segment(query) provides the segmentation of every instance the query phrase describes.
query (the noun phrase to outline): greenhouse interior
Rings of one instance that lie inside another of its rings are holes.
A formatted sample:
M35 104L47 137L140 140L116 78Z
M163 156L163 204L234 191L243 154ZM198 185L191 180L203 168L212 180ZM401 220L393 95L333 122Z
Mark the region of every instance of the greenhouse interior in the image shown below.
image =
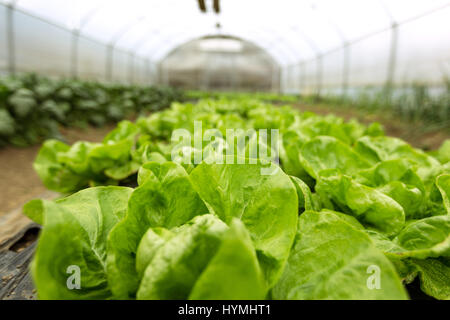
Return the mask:
M444 0L90 0L0 0L0 199L0 300L268 300L345 300L450 300L450 1Z

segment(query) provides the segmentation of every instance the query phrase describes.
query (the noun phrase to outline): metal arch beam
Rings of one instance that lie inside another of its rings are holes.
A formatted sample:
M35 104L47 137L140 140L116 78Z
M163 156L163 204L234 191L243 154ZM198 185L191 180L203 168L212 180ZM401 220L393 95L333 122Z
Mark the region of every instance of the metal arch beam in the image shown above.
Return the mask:
M391 95L395 74L397 56L398 38L398 29L399 25L398 23L383 0L378 0L378 1L384 10L386 15L391 23L390 31L391 29L391 41L390 46L388 68L387 73L386 84L385 86L389 100Z
M80 34L82 29L103 6L104 5L100 5L93 9L88 12L80 21L78 25L72 29L71 58L71 74L75 79L78 75L78 47Z
M107 47L108 47L106 71L107 76L108 80L112 80L113 58L113 53L116 46L118 42L131 30L149 18L148 16L139 16L136 20L132 21L124 26L123 28L114 34L108 43ZM131 51L133 52L129 52L130 57L129 58L129 80L131 83L134 79L134 74L133 65L135 57L135 51Z
M158 29L154 29L147 35L142 38L141 39L133 48L134 50L132 51L135 51L142 46L143 43L146 43L146 39L150 36L152 36L158 33ZM288 46L288 50L294 53L294 56L297 56L299 52L293 48L289 44L290 42L286 39L283 37L281 37L278 35L282 41L281 41L287 48ZM172 23L168 23L165 25L172 25ZM272 30L268 30L272 33L274 32ZM134 26L130 26L130 30L132 27ZM161 28L161 26L158 27Z
M344 73L343 86L345 87L347 82L346 79L347 79L349 64L349 57L348 42L346 37L342 30L335 21L321 10L314 5L311 1L308 1L310 10L317 12L324 17L336 32L338 36L341 40L345 51L344 58ZM318 65L318 71L317 78L319 86L319 93L320 89L322 75L323 63L322 58L323 60L322 54L323 54L314 41L307 35L303 32L298 29L297 26L291 26L290 29L301 36L302 40L308 45L315 54ZM297 63L293 63L285 68L290 68Z
M146 35L139 40L133 48L132 46L132 50L135 51L142 47L146 42L147 44L146 40L151 36L153 36L157 34L161 34L162 33L157 30L159 29L153 29ZM289 41L282 37L279 37L281 44L282 42L284 47L285 45L291 53L292 52L294 56L298 56L299 52L293 48L289 45ZM171 23L166 24L171 26ZM257 34L260 34L259 30ZM251 34L248 35L251 37Z
M272 59L272 63L275 69L280 68L278 60L271 52L269 47L263 45L258 43L255 43L254 40L248 38L244 36L231 34L226 34L235 37L251 43L263 51ZM186 33L183 34L183 38L179 37L175 38L178 41L172 41L174 45L170 44L175 48L180 45L183 45L183 43L187 43L194 40L208 35L209 34L200 32L194 36L194 35ZM162 67L161 67L163 59L159 59L159 72L163 72ZM167 75L163 75L163 80L165 84L168 80ZM274 81L276 77L272 79L272 87L275 88ZM155 51L152 57L158 53L160 51ZM184 39L181 43L177 39ZM215 34L210 34L213 35Z
M317 44L313 41L311 37L304 32L299 29L299 26L295 25L290 27L291 30L300 35L302 39L312 50L316 55L317 56L322 54L322 52L319 48ZM344 34L337 24L329 17L315 6L314 4L309 1L308 1L310 9L317 12L326 18L326 19L336 32L344 44L347 40Z
M148 34L142 38L137 42L135 46L133 46L131 50L135 52L144 44L147 43L146 40L148 37L153 36L161 33L157 30L159 29L154 29ZM288 52L293 53L294 57L299 55L299 52L293 48L288 44L291 42L287 41L284 37L279 37L280 41L283 45L287 47L288 51ZM171 26L171 23L166 24ZM130 30L132 27L134 26L130 26Z
M8 3L5 3L6 9L6 27L8 54L8 65L9 73L14 75L16 71L16 58L15 49L14 26L14 10L17 5L18 0L13 0Z
M79 25L71 30L67 29L72 32L71 55L70 60L71 58L71 73L73 77L77 77L78 69L77 67L78 63L78 44L81 30L94 14L94 13L98 11L102 6L98 6L92 10L81 20ZM12 6L12 9L17 6L20 0L11 0L9 6Z
M13 9L18 5L19 1L20 0L12 0L8 1L0 1L6 6L11 6Z
M307 2L308 2L311 9L312 10L317 12L325 18L329 24L336 32L340 38L343 44L347 41L348 41L346 36L340 27L336 22L334 19L333 19L327 14L320 9L312 2L308 0Z
M205 32L199 32L196 34L184 32L182 35L171 39L175 39L175 41L170 41L174 44L170 44L175 48L184 43L200 38L200 37L210 35L214 36L216 34L209 34ZM268 46L264 44L255 42L255 40L249 37L240 35L238 34L230 33L226 35L228 35L236 37L242 39L251 43L255 45L260 48L264 51L272 58L273 62L279 63L279 59L275 56L273 54ZM162 49L156 51L150 54L150 59L157 55ZM184 41L180 45L180 38ZM158 60L162 61L163 59Z
M300 55L300 52L290 45L291 42L286 38L282 36L284 35L282 34L276 33L274 29L266 28L265 30L265 26L258 25L257 27L253 27L251 32L247 34L250 36L248 37L252 37L252 33L256 31L256 34L259 35L270 33L272 35L274 35L275 41L271 40L270 38L270 43L280 43L284 46L287 51L295 57ZM263 37L266 38L268 37Z
M345 34L337 23L327 14L321 10L312 2L308 1L310 4L311 9L317 12L324 17L336 32L341 40L344 52L343 61L343 66L342 85L343 95L346 96L348 88L349 77L350 59L350 47L349 42ZM320 95L320 88L319 93Z
M151 35L151 36L155 35L160 34L160 31L157 29L155 29L148 33L140 40L135 44L137 45L132 46L131 49L132 52L136 53L145 42L146 44L145 40ZM150 65L155 64L155 62L149 58L145 58L146 60ZM131 30L131 28L127 30L129 31L125 31L123 35ZM120 37L118 38L117 38L116 42L120 40L121 37ZM145 19L142 20L138 22L141 22L147 20ZM139 24L137 22L134 27ZM111 56L111 62L112 60L112 54L110 54ZM157 68L155 68L156 73L157 72ZM109 68L112 69L112 68L113 67Z
M230 32L229 35L237 37L254 44L262 49L269 54L273 60L280 64L280 57L273 54L270 48L270 42L264 41L260 38L251 37L250 35L241 34ZM216 34L201 33L201 32L193 36L189 36L188 33L185 33L181 36L174 39L185 39L183 38L189 39L188 41L196 39L202 36L209 35L214 36ZM162 50L158 50L149 55L152 60L153 58ZM179 41L172 41L174 47L179 46ZM283 52L283 56L285 55L285 51L280 51Z
M287 39L281 35L277 33L272 29L263 29L264 26L260 26L256 27L253 27L251 32L247 34L250 36L248 37L252 37L252 33L256 33L258 35L264 35L268 33L272 35L275 40L271 39L267 41L272 44L273 43L282 43L282 44L285 48L290 55L291 53L294 57L300 55L300 52L290 45L291 42ZM263 37L266 38L268 37Z
M146 40L151 36L160 35L161 33L159 30L155 29L150 32L151 33L146 33L146 35L139 40L138 41L135 45L131 47L134 52L138 51L143 45L144 44L148 43Z
M396 20L389 9L385 2L382 0L378 0L379 5L380 4L389 20L391 23L391 24L396 22Z
M262 33L257 29L253 27L253 31L244 33L240 32L235 32L232 28L230 33L238 37L241 34L246 34L245 39L249 39L253 43L256 36L260 43L261 42L265 43L264 47L265 51L269 51L270 46L266 45L269 44L277 43L281 43L283 48L281 51L283 52L283 58L291 60L289 57L290 54L294 59L299 55L298 51L293 48L289 46L289 42L284 38L279 37L274 40L271 39L267 39L267 37L261 37ZM274 58L276 61L281 62L279 58ZM194 39L197 37L190 37ZM263 46L262 43L258 45ZM193 30L191 28L187 30ZM174 34L176 32L171 32ZM288 53L286 56L286 51ZM167 35L170 36L171 34ZM204 34L206 33L201 33Z
M300 52L298 51L290 45L289 44L290 42L286 39L278 34L274 34L274 31L270 30L269 31L270 33L274 35L274 40L269 44L278 43L282 43L288 51L294 58L294 62L295 61L295 57L298 57L300 54ZM258 28L257 30L256 28L258 34L265 34L265 32L259 32Z
M322 56L323 54L314 40L313 40L306 34L295 26L291 26L291 30L292 30L301 36L301 38L311 49L315 54L316 55L315 59L317 60L317 70L316 79L318 86L317 90L317 94L320 95L322 79L323 67L323 58Z
M261 31L257 28L253 28L251 32L247 33L241 33L246 35L247 40L253 38L264 43L264 49L268 52L273 44L282 44L281 52L283 53L282 59L289 60L289 55L292 55L293 57L297 56L297 51L287 44L288 43L285 39L278 36L273 37L269 38L265 36L266 33ZM279 59L274 59L277 60Z
M102 4L94 8L87 13L80 21L78 28L79 32L83 31L82 30L94 17L105 5L103 2Z
M316 43L307 35L302 31L300 30L295 26L291 26L290 29L300 36L300 37L305 44L313 51L316 56L316 58L318 61L321 54L321 52ZM296 64L304 64L305 62L306 61L301 61ZM295 65L295 63L293 64L285 67L287 68L292 67L290 66ZM322 75L318 75L318 77L320 76Z
M336 22L332 18L317 7L310 1L308 1L312 10L314 10L323 16L333 28L341 39L344 52L343 75L343 90L344 96L348 89L349 66L350 64L350 43L342 30ZM388 86L392 84L394 75L397 43L398 33L398 25L395 20L393 16L386 5L383 0L378 0L385 12L391 22L392 38L389 62L387 84ZM318 67L318 80L321 79L322 57L319 49L315 52L317 53ZM313 42L308 41L311 45ZM310 45L311 48L315 47Z
M106 45L107 49L106 67L105 68L106 77L108 80L112 80L113 56L116 45L119 40L130 30L137 25L149 17L141 16L135 21L133 21L117 32ZM73 48L73 60L72 65L75 70L71 72L76 75L77 55L78 39L82 29L106 6L106 2L99 5L91 10L82 18L78 27L73 30L74 35ZM129 77L132 78L133 77L131 64L134 60L135 55L134 52L129 52L126 50L130 55Z
M185 29L181 36L177 37L177 38L181 39L185 37L192 40L197 38L200 36L208 35L210 33L204 32L197 32L197 30L195 30L195 35L193 36L189 36L189 32L186 32L186 29ZM161 37L161 39L165 39L169 38L173 35L179 35L179 32L171 31L172 32L167 34L163 37ZM244 37L241 37L248 41L253 42L255 42L254 41L250 35L248 35ZM160 32L152 30L152 32L148 35L154 35L160 33ZM233 35L233 36L240 37L239 33L231 32L229 33ZM155 46L160 44L158 43L165 43L168 41L160 41L162 42L155 41ZM159 51L153 54L149 53L148 53L151 57L151 58L156 55ZM138 46L139 47L143 46L144 41L141 41ZM193 29L196 29L191 27L192 28L187 29L188 30L192 32ZM275 57L273 57L275 61L279 61L280 60ZM257 44L261 47L263 47L264 46L260 43ZM268 51L267 45L265 48L265 51ZM138 47L134 47L135 51ZM216 34L212 34L210 35L214 35Z
M137 26L144 21L148 19L148 17L144 16L138 16L137 19L128 23L111 37L111 39L107 42L114 47L117 43L119 41L131 30L135 27Z
M107 6L111 6L111 3L109 2L104 2L99 5L95 7L84 15L81 19L78 28L81 33L81 29L87 25L101 10L103 8Z
M253 28L253 30L256 30L257 34L261 35L262 34L266 34L267 32L271 34L275 39L274 43L278 41L284 45L289 52L293 54L293 56L297 56L300 54L299 53L295 48L290 45L290 41L281 35L275 32L274 30L270 29L257 28Z
M100 5L93 9L88 12L80 21L79 25L73 28L72 29L72 33L71 56L71 73L72 77L77 78L78 74L78 48L79 40L82 28L88 23L103 6L104 5Z
M111 37L110 41L107 42L114 45L116 45L118 41L130 31L141 23L150 19L153 18L147 15L139 15L136 20L130 21L130 23L127 23L124 27ZM87 24L97 13L101 8L105 7L107 3L106 2L101 5L96 8L95 8L83 18L83 26ZM109 2L108 5L109 7Z
M162 33L159 30L159 29L154 29L147 33L139 40L137 42L133 47L132 45L132 50L135 51L139 50L142 46L144 44L149 42L145 41L151 36L158 35ZM160 29L163 28L167 25L171 25L173 23L167 23L167 24L160 26Z
M144 16L140 16L134 21L132 21L124 26L124 27L113 35L107 45L106 73L108 81L112 81L113 58L114 50L116 47L118 41L124 36L132 29L147 19L148 17ZM130 52L126 50L130 55L129 60L129 80L133 82L133 65L135 56L135 52Z
M6 6L10 6L14 9L17 5L19 1L20 0L11 0L9 1L2 1L5 5Z
M287 61L291 60L295 60L297 56L297 52L293 50L291 50L289 46L283 45L285 46L279 47L279 52L281 52L283 56L283 58L282 59ZM267 48L270 48L275 44L284 43L281 41L280 43L279 38L275 38L275 39L270 41L266 46L265 44L266 50L271 50ZM290 55L293 59L289 58Z
M317 44L306 34L303 31L299 30L297 26L291 26L291 30L292 30L301 36L302 40L307 44L316 55L317 65L317 90L317 94L320 95L321 88L322 84L323 62L323 52L319 48ZM346 87L348 71L349 67L349 54L348 45L345 44L348 42L343 32L339 26L327 15L315 6L312 2L308 1L310 9L317 12L324 17L336 32L338 36L341 40L345 49L343 68L344 70L343 82L343 86ZM289 69L292 66L288 66Z

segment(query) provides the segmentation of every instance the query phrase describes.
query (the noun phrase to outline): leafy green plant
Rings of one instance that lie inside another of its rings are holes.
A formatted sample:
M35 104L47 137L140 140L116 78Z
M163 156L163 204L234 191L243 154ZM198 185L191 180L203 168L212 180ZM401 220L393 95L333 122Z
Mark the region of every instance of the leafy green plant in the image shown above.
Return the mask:
M101 126L109 122L116 122L137 113L159 110L169 106L172 101L182 99L181 92L170 88L166 88L138 86L129 86L114 84L105 84L66 79L58 80L46 78L35 74L26 74L12 78L4 77L0 78L0 145L12 144L19 146L24 146L38 143L44 139L52 138L61 139L58 126L84 126L88 124Z
M408 289L417 278L423 293L438 299L450 299L450 170L448 149L445 143L437 152L426 153L399 139L385 136L379 125L365 126L355 121L345 122L341 118L299 112L289 107L277 107L249 98L230 99L202 100L197 103L174 103L170 108L138 120L136 124L124 121L99 144L79 142L70 147L54 140L45 144L35 162L35 168L49 188L70 193L91 185L137 183L137 187L101 186L88 188L56 201L33 200L24 207L25 214L44 226L31 269L41 299L409 299ZM264 151L272 150L269 143L262 142L257 133L246 135L247 129L278 129L280 152L274 157L253 156L249 151L253 145ZM194 137L208 132L216 138L181 144L171 139L172 131L183 128ZM225 138L228 128L243 129L235 138L246 140L241 155L226 153L236 145ZM67 267L72 265L80 267L81 290L67 288ZM202 131L195 131L194 121L202 121ZM271 174L263 175L261 170L271 168ZM199 155L203 155L203 162L192 161ZM269 161L279 160L279 166Z

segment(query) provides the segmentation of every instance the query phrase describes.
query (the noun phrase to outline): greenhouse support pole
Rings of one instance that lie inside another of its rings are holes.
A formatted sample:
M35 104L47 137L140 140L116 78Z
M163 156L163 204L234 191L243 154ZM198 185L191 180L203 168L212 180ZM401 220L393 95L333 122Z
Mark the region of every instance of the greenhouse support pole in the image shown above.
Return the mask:
M297 81L296 76L296 69L295 64L292 64L290 67L290 83L291 81L290 87L290 91L293 92L296 90L296 85Z
M107 48L106 57L106 64L105 68L106 80L111 82L112 81L113 67L113 63L114 47L110 44L108 44L106 50Z
M157 85L159 82L159 76L160 78L159 71L160 71L159 68L158 64L149 59L151 63L151 71L152 81L152 85Z
M303 90L306 86L306 63L304 62L303 61L300 65L300 75L299 73L300 81L299 87L300 95L303 91Z
M8 70L10 74L14 75L16 71L16 58L15 54L14 21L14 2L7 5L6 18L6 28L7 28L6 32L7 36L8 52Z
M296 93L298 81L297 78L297 68L295 64L294 63L291 67L292 71L291 70L292 86L292 91Z
M72 37L71 56L71 75L73 78L77 78L78 74L78 50L79 34L80 36L79 30L75 29L72 32Z
M284 67L283 69L282 86L282 92L284 95L287 91L288 85L288 74L287 67Z
M163 63L162 61L158 63L156 67L158 71L158 75L157 73L158 79L158 83L160 86L163 82Z
M287 65L284 69L283 74L284 75L283 78L283 92L284 94L287 93L288 89L288 84L289 74Z
M151 64L149 59L146 59L144 60L145 64L145 78L144 82L149 85L151 85L152 81L151 70Z
M293 81L292 79L293 85L293 91L296 92L297 92L298 88L298 68L297 64L293 64L292 68L293 70Z
M297 89L297 82L298 84L297 77L297 71L296 66L294 63L291 67L291 88L292 92L295 92Z
M283 94L284 92L284 77L285 73L284 68L283 66L281 69L280 67L279 86L279 92Z
M317 59L317 73L316 77L317 85L317 96L319 97L321 94L322 87L323 69L323 57L322 55L318 55L316 59Z
M389 100L391 99L394 80L396 68L397 57L398 37L398 24L394 21L391 26L391 40L389 60L387 73L386 88L387 97Z
M135 59L134 53L129 53L129 82L132 83L134 82L134 57Z
M301 62L299 62L298 67L299 72L298 73L298 88L300 94L302 92L303 78L303 63Z
M168 66L166 66L162 61L160 64L160 70L161 84L165 85L166 87L169 83L169 73Z
M290 86L291 70L289 65L287 65L286 68L285 75L286 73L285 82L285 91L288 92L289 92Z
M276 65L274 61L272 64L272 77L271 81L272 91L274 92L278 91L277 84L277 76L279 69L277 65Z
M349 81L350 58L350 46L348 42L345 42L343 48L344 53L343 70L342 96L345 100L347 97Z

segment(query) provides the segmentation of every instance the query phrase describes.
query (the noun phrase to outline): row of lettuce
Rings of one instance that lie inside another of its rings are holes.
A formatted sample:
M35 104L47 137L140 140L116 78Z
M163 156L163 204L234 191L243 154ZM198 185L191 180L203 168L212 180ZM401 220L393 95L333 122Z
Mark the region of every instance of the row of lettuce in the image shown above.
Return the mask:
M191 90L186 92L186 98L190 100L211 99L255 99L267 102L278 103L295 103L300 101L300 96L292 94L284 94L273 92L250 92L216 91L211 91Z
M438 299L450 299L450 141L445 142L439 150L429 153L414 148L400 139L385 136L379 123L366 126L355 121L345 122L339 117L301 113L288 106L276 107L258 100L222 98L182 104L174 103L170 108L134 122L123 121L100 143L77 142L71 147L53 139L44 144L35 162L35 168L48 189L68 193L83 190L56 201L33 200L24 207L25 214L44 226L32 265L32 274L40 299L408 299L408 285L418 278L423 293ZM202 122L202 138L207 133L215 138L187 145L171 139L174 130L182 128L196 136L194 121ZM68 265L81 268L81 290L69 290L66 285ZM261 139L257 129L278 129L280 153L275 153L270 142ZM227 129L242 129L236 138L245 140L241 158L235 150L236 144L226 139ZM255 146L269 156L253 158L250 149ZM203 161L199 165L193 160L201 153ZM262 169L269 169L271 174L262 174Z
M88 125L101 126L109 122L116 122L138 113L142 112L159 110L169 106L174 101L182 99L182 92L169 88L123 85L117 84L106 84L69 79L53 79L33 74L25 74L13 77L0 77L0 146L7 145L23 146L32 145L49 138L62 138L59 130L59 126L69 126L84 127Z

